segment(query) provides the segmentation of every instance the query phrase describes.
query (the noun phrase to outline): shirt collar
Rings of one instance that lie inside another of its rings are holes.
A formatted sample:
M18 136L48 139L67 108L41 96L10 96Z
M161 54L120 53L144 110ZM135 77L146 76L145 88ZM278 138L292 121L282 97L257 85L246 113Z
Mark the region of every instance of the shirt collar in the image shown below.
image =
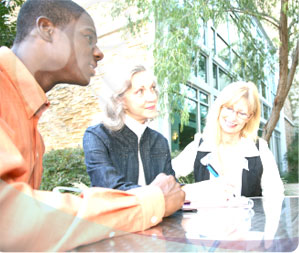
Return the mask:
M242 137L239 144L240 150L242 150L244 157L254 157L259 156L259 151L256 146L253 140L249 138L246 138ZM211 152L216 149L212 147L215 146L208 140L206 140L202 142L202 144L198 147L198 151L205 152Z
M142 138L141 137L148 125L147 123L142 124L137 121L131 117L126 114L125 117L125 123L128 128L129 128L136 134L138 138Z
M49 105L45 92L42 89L33 76L25 66L19 59L11 50L6 47L0 47L0 70L4 72L18 91L24 102L26 112L29 118L36 114L39 117L41 114Z

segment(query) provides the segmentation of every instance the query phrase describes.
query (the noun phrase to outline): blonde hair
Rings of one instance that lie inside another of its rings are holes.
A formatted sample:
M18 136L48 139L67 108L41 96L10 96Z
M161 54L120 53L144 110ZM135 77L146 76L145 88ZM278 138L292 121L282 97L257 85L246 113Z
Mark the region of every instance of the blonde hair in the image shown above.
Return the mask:
M259 97L258 90L255 84L251 82L238 81L230 84L224 88L220 94L211 107L208 114L207 118L207 122L203 132L203 137L206 141L208 139L217 146L221 143L221 129L220 125L219 120L220 113L223 106L230 106L237 102L241 99L246 99L248 105L249 113L252 115L241 131L240 136L247 138L252 138L255 142L258 138L257 133L259 128L261 113L260 102Z

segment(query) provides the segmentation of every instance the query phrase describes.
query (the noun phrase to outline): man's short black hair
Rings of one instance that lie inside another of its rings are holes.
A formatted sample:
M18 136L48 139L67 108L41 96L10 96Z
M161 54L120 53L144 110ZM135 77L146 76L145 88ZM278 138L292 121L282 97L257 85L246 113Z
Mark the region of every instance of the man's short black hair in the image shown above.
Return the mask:
M47 17L55 26L63 26L68 24L72 20L77 20L82 14L87 12L83 8L71 0L27 0L23 5L18 15L17 24L17 32L14 43L19 43L29 34L36 24L37 18L41 16Z

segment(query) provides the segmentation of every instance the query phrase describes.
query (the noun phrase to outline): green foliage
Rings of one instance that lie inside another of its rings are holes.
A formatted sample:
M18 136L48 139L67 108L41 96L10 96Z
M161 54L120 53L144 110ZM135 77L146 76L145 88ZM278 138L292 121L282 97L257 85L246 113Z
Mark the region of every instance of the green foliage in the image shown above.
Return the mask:
M83 183L88 186L90 186L90 180L88 175L86 171L86 167L84 161L84 153L82 148L67 148L65 149L53 150L45 154L43 160L43 165L44 169L41 187L42 190L51 190L57 186L65 186L72 187L74 183Z
M284 176L283 174L283 179L288 183L298 183L299 180L298 175L298 132L297 132L294 137L291 144L288 147L287 154L286 152L286 157L288 164L289 170Z
M1 15L0 22L0 46L5 46L10 47L13 43L15 37L16 31L16 19L12 17L14 17L14 13L17 7L22 5L24 1L25 0L0 0L1 1L0 8L0 17Z
M190 184L195 182L194 175L194 174L192 171L191 173L184 177L183 176L178 179L180 183L185 184Z
M178 181L183 184L190 184L195 182L194 175L194 174L192 171L191 173L184 177L184 176L178 178ZM172 159L176 157L181 151L177 150L172 152L171 153L171 157Z
M180 84L184 84L188 81L197 57L202 49L200 40L203 36L202 32L205 25L208 20L213 20L215 28L220 23L227 20L229 13L234 17L232 20L240 34L242 34L237 51L238 57L234 58L230 65L234 74L234 79L242 79L247 81L251 81L257 84L264 80L267 74L264 70L264 66L274 66L273 62L269 62L275 52L271 47L265 45L256 35L252 35L247 31L251 29L253 16L256 20L265 20L278 29L279 27L279 20L272 16L273 7L277 5L278 0L238 0L234 1L218 0L155 0L151 1L145 0L120 0L115 2L113 9L113 16L125 15L127 17L129 30L134 34L141 30L141 28L149 22L155 21L155 40L153 45L153 52L155 60L154 70L157 77L160 93L160 103L162 112L169 112L172 120L175 113L180 113L181 125L188 123L188 112L186 102L184 98L185 94L181 94ZM130 9L137 8L138 17L136 20L136 13L132 14Z

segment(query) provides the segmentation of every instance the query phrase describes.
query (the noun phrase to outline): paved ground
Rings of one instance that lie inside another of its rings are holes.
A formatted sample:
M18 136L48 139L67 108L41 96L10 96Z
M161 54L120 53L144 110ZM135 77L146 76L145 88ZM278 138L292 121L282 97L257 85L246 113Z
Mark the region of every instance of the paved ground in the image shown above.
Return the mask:
M288 196L295 196L293 195L299 196L299 184L286 184L284 185L285 189L285 195Z

